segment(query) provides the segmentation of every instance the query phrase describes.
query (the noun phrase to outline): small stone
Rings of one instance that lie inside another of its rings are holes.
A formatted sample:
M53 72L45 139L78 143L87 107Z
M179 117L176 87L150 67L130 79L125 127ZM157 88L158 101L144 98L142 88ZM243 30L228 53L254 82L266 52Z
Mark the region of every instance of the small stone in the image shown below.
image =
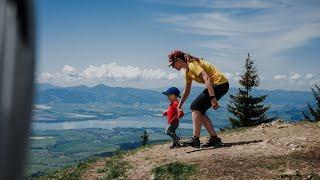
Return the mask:
M299 176L299 172L296 170L286 170L285 172L280 175L280 177L286 177Z
M271 125L282 124L285 122L281 119L278 119L276 120L272 122L271 121Z
M297 137L294 139L302 141L307 141L309 139L306 137Z

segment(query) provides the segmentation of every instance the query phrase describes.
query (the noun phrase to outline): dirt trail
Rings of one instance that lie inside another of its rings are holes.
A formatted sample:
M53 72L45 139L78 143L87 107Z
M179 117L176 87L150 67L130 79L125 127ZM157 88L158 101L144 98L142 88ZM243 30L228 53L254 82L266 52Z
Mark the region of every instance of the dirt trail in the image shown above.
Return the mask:
M149 148L142 149L135 153L125 157L132 167L127 174L127 179L152 179L151 169L157 165L178 161L197 164L199 168L198 173L191 178L200 179L236 179L259 178L270 179L295 176L306 178L311 178L314 176L320 176L320 124L314 123L306 123L288 124L279 120L269 124L265 124L244 130L231 131L219 134L226 146L220 148L203 150L198 150L192 147L188 147L173 149L169 149L170 144L156 145ZM98 179L103 176L95 171L104 165L105 158L91 165L83 179ZM204 142L206 138L200 140Z

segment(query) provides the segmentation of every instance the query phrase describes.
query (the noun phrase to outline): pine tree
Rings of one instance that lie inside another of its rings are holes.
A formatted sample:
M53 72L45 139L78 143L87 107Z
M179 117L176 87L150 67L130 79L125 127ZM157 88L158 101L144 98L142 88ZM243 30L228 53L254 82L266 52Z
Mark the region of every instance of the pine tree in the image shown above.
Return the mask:
M229 119L232 124L233 128L240 127L244 127L257 125L262 123L266 123L271 121L275 119L275 117L269 119L265 113L270 107L262 104L265 99L266 99L267 95L257 96L259 97L253 97L251 94L252 88L259 86L260 82L256 67L254 66L254 62L251 58L248 52L248 56L245 61L245 71L240 80L239 81L243 88L239 88L239 92L235 95L230 95L231 99L228 105L228 111L233 114L233 117L229 117Z
M311 89L313 93L314 97L315 98L317 107L315 109L311 107L311 106L308 102L308 108L310 113L313 117L313 119L311 119L309 115L307 115L303 110L302 112L305 118L306 119L310 121L317 122L319 122L320 120L320 87L317 85L315 85L315 87Z

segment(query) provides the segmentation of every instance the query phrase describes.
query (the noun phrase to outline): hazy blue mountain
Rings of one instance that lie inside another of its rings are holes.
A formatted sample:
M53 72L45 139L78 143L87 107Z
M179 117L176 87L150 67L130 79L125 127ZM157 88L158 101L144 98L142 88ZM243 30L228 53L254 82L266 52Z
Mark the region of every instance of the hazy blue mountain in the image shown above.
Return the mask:
M297 91L277 90L270 90L258 89L254 89L253 91L253 95L258 95L267 94L268 96L265 102L266 104L270 104L274 107L280 106L297 107L305 107L308 102L313 102L313 96L311 92L303 91ZM228 94L221 100L223 102L220 104L225 104L229 99L229 95L231 94L235 95L238 91L238 88L231 87L229 90ZM204 87L199 87L195 86L197 87L193 87L191 95L191 97L195 97L201 92L204 90Z
M36 102L41 104L52 103L72 103L76 104L95 103L93 102L102 103L113 102L126 104L143 103L151 104L158 103L162 100L164 100L164 97L156 91L142 89L132 88L112 87L100 84L93 87L88 87L83 85L79 86L54 89L37 90L39 91L36 94Z
M152 90L132 88L112 87L100 84L93 87L89 87L82 85L81 86L67 87L63 88L48 84L37 84L36 102L41 104L52 103L72 103L76 104L95 103L106 103L108 102L125 104L127 105L137 103L151 104L155 104L166 101L165 97L160 93L165 89ZM256 95L267 94L268 96L265 103L270 104L274 107L280 106L283 107L287 106L290 107L303 107L309 102L313 103L313 97L311 92L301 91L272 90L271 90L255 89L252 94ZM189 102L194 98L201 92L203 91L204 87L200 87L194 86L192 90L189 100ZM224 97L221 101L222 105L226 104L229 98L229 94L236 94L239 88L230 88L228 95Z
M56 89L61 88L61 87L48 83L37 83L35 84L35 88L37 91L41 91L49 89Z
M312 103L313 99L313 96L311 92L303 91L295 91L275 90L271 90L273 91L267 90L254 90L253 93L257 95L265 94L269 95L268 96L265 102L269 104L278 105L284 105L298 107L302 107L306 106L307 103Z

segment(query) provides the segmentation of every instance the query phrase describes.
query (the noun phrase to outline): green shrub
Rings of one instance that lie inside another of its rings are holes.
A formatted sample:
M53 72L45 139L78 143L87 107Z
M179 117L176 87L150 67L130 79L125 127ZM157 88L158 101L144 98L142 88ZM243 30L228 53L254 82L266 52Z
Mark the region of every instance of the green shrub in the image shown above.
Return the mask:
M123 158L125 154L126 153L118 152L113 156L108 159L107 160L104 167L96 170L99 173L104 173L103 179L113 179L123 177L125 177L125 173L130 169L130 166L128 162L123 159Z
M317 85L316 84L314 88L311 88L312 92L313 92L314 98L316 102L316 106L315 108L311 107L311 106L308 102L308 105L309 111L313 118L313 119L307 114L303 111L302 112L306 120L308 120L312 122L320 122L320 87Z
M156 167L152 169L152 173L154 174L155 179L168 179L181 180L186 179L196 172L197 168L196 165L192 164L188 164L180 162L172 162L172 163L161 165Z
M32 177L30 176L25 179L31 179L48 180L46 179L55 180L65 180L63 179L77 180L81 179L81 177L86 171L89 166L89 164L94 163L97 159L97 157L92 157L88 158L82 162L81 162L76 165L62 169L49 173L43 176L37 177Z

